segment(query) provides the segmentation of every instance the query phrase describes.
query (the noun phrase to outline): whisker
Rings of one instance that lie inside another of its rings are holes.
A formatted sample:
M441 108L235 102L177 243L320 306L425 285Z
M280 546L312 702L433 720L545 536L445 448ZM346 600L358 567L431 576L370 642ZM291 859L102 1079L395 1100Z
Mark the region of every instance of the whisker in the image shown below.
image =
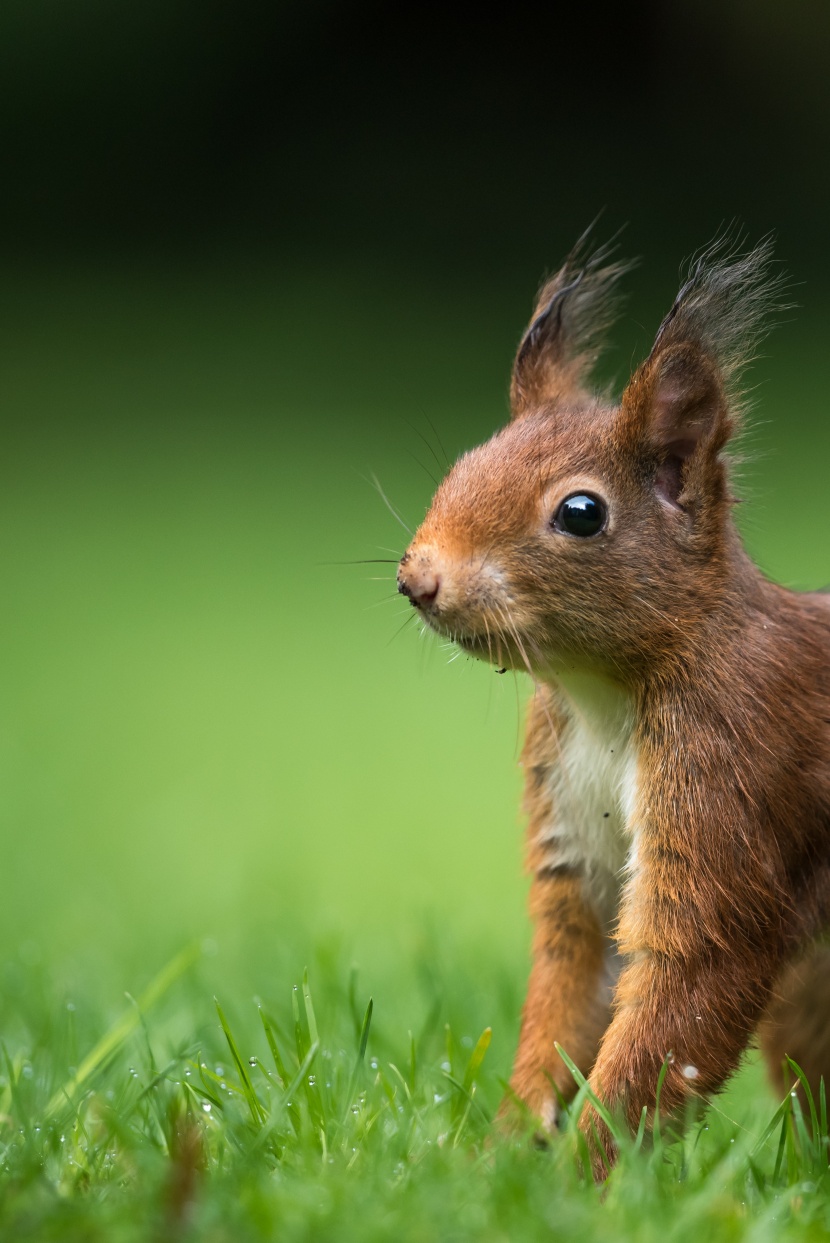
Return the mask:
M392 504L386 495L376 475L373 473L367 482L370 482L374 487L390 512L411 537L414 533L412 529L404 520Z
M369 559L365 559L342 561L335 561L317 562L317 566L351 566L377 564L386 564L395 565L399 564L399 558L373 558Z
M400 627L395 632L387 642L386 646L388 647L417 616L416 612L411 612Z
M444 457L446 465L446 469L451 469L451 463L437 430L428 415L424 411L424 416L432 431L436 438L439 447Z
M551 736L559 750L561 746L560 740L552 718L550 714L546 698L542 693L542 686L534 673L525 649L519 636L517 627L507 612L505 608L500 608L507 626L520 654L534 686L536 694L541 696L542 707L551 731Z
M683 627L677 623L677 619L671 620L666 616L665 612L657 607L648 600L638 595L633 595L633 599L637 602L638 606L642 606L651 611L653 615L657 617L667 625L669 629L677 633L683 633Z
M395 594L380 599L364 606L363 611L369 611L377 608L383 605L393 602L399 602L400 598L396 592Z
M492 650L491 637L486 612L483 617L487 641L488 655L488 660L491 665L493 663L492 656Z
M435 476L417 456L412 451L407 449L406 451L411 458L415 461L428 476L435 486L439 487L439 481Z
M434 458L440 471L444 472L446 469L446 465L442 464L436 453L434 448L420 430L408 420L404 419L404 421L416 435L418 435Z
M514 753L517 757L521 756L523 748L522 727L522 707L519 692L519 687L518 680L514 671L513 680L516 703L516 737L514 745Z

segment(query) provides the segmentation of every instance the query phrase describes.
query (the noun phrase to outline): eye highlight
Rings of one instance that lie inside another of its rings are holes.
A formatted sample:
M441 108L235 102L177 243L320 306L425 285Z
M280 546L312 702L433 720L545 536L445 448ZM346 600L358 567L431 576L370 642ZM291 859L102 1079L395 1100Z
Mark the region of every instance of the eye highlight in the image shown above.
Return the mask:
M576 493L564 499L558 509L551 523L552 527L557 531L581 538L590 537L599 533L605 527L607 516L607 508L603 501L596 497L588 494Z

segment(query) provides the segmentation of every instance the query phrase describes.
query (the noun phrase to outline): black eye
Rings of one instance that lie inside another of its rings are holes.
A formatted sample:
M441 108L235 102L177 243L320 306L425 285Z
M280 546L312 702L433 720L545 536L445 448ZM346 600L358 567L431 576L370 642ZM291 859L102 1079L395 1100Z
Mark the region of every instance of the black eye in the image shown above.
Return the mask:
M604 503L597 498L586 494L575 494L565 499L559 507L552 524L555 529L577 537L590 537L601 531L606 522L607 512Z

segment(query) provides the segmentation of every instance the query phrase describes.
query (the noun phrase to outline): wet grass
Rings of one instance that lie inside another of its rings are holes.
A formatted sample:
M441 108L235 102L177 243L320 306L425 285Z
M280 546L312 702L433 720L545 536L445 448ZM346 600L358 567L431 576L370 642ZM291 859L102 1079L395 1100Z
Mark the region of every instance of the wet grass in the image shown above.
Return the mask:
M481 1028L457 961L450 977L437 978L433 960L409 964L387 992L391 1011L378 1011L359 973L341 970L333 959L269 997L209 996L210 965L195 947L178 955L105 1030L98 1028L100 997L60 1005L43 990L2 1050L0 1092L0 1236L11 1239L170 1240L345 1239L695 1239L723 1240L822 1237L830 1225L827 1117L825 1099L802 1108L793 1095L776 1107L751 1063L725 1094L678 1133L663 1125L653 1137L620 1135L621 1162L602 1192L581 1176L581 1148L570 1122L546 1150L535 1145L530 1132L507 1138L494 1132L490 1117L503 1089L502 1073L489 1059L492 1028ZM417 1031L403 1031L399 1022L400 999L410 991L419 996ZM517 990L509 989L492 1013L500 1037Z

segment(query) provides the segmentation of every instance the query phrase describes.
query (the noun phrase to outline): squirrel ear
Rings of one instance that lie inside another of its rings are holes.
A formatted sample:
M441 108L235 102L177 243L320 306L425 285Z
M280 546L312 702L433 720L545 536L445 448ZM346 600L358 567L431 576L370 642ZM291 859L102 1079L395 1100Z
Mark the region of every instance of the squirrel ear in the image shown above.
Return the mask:
M698 348L690 344L679 344L652 354L634 376L623 396L622 411L638 425L638 438L657 463L655 488L664 499L681 508L691 505L697 492L699 470L692 472L691 463L715 458L734 428L718 365Z
M725 474L716 457L732 433L741 413L740 375L752 358L753 348L767 332L767 312L782 308L779 298L786 278L772 274L772 247L768 239L744 255L735 250L736 238L728 233L716 240L693 264L673 306L660 328L650 355L634 375L621 399L623 423L657 461L656 488L664 498L681 508L691 508L713 490L724 491Z
M609 262L615 248L613 244L588 252L586 231L560 269L539 291L533 316L521 340L514 363L510 393L512 417L518 418L549 401L580 393L582 384L598 355L603 335L612 321L619 302L615 288L616 280L633 265L620 262Z

